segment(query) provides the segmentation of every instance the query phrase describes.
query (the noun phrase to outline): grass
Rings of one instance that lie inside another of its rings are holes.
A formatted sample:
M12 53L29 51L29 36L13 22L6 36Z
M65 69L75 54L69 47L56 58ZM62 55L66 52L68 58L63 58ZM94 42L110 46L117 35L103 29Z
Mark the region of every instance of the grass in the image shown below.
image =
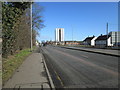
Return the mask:
M30 49L26 49L19 51L19 52L12 56L9 56L7 59L3 58L2 62L3 60L2 65L2 76L3 84L13 75L15 71L22 63L26 58L26 57L32 53L31 51L30 53ZM32 48L35 49L35 47Z

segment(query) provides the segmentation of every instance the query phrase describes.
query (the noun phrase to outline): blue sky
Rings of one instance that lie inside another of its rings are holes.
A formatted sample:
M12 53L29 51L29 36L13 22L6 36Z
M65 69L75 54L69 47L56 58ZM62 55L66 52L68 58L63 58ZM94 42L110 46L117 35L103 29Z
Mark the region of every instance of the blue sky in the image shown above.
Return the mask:
M37 38L39 41L44 40L55 40L55 28L64 28L65 30L65 40L72 40L72 28L73 30L73 40L77 40L80 41L84 40L87 36L94 36L92 35L98 36L101 34L106 34L106 24L108 21L109 25L109 31L117 31L118 29L118 3L116 2L39 2L39 6L40 5L44 7L44 12L43 10L42 14L44 17L44 23L46 27L42 29L39 33L40 33L40 37L37 37Z

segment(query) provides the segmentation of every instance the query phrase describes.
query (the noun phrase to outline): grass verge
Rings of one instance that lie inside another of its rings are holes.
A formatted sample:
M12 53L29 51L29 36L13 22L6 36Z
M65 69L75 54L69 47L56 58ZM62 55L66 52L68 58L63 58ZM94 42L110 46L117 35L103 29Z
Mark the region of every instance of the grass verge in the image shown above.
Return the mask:
M15 71L22 63L26 58L26 57L32 53L31 51L30 53L30 49L26 49L19 51L19 52L12 56L9 56L7 59L3 58L2 61L3 61L2 64L2 78L3 84L13 75ZM34 48L35 50L35 47Z

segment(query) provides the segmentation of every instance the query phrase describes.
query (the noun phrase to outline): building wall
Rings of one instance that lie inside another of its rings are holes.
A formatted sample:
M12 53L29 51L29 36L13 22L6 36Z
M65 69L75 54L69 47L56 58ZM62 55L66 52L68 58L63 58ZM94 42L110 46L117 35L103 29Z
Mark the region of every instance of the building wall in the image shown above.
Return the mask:
M55 37L57 39L55 39L58 43L59 39L59 29L57 28L56 27L55 34L56 32Z
M85 40L83 43L84 45L88 45L88 44Z
M60 42L64 41L64 28L56 28L55 33L55 40L56 42Z
M85 41L83 42L85 46L86 45L91 45L91 41L89 40L90 41Z
M111 38L113 37L109 37L107 41L108 43L107 47L108 46L113 46L112 41L111 43Z
M95 41L97 38L98 37L94 37L91 41L91 46L95 46Z
M108 33L111 35L111 42L114 46L115 44L120 42L120 31L116 32L112 32Z
M98 40L100 41L96 41L95 44L97 46L106 46L106 40ZM110 36L107 40L107 46L113 46L113 44L111 42L111 38Z
M98 45L106 45L106 40L98 40L100 41L96 41L95 44Z
M61 33L61 41L64 41L64 28L62 28Z

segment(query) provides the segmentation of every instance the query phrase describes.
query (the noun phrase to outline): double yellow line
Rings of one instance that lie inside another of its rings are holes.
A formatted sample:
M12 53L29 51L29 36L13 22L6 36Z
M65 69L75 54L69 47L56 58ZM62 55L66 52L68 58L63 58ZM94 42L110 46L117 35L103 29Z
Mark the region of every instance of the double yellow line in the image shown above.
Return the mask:
M60 77L56 71L54 70L55 73L57 78L60 82L62 86L63 88L64 86L64 85Z

